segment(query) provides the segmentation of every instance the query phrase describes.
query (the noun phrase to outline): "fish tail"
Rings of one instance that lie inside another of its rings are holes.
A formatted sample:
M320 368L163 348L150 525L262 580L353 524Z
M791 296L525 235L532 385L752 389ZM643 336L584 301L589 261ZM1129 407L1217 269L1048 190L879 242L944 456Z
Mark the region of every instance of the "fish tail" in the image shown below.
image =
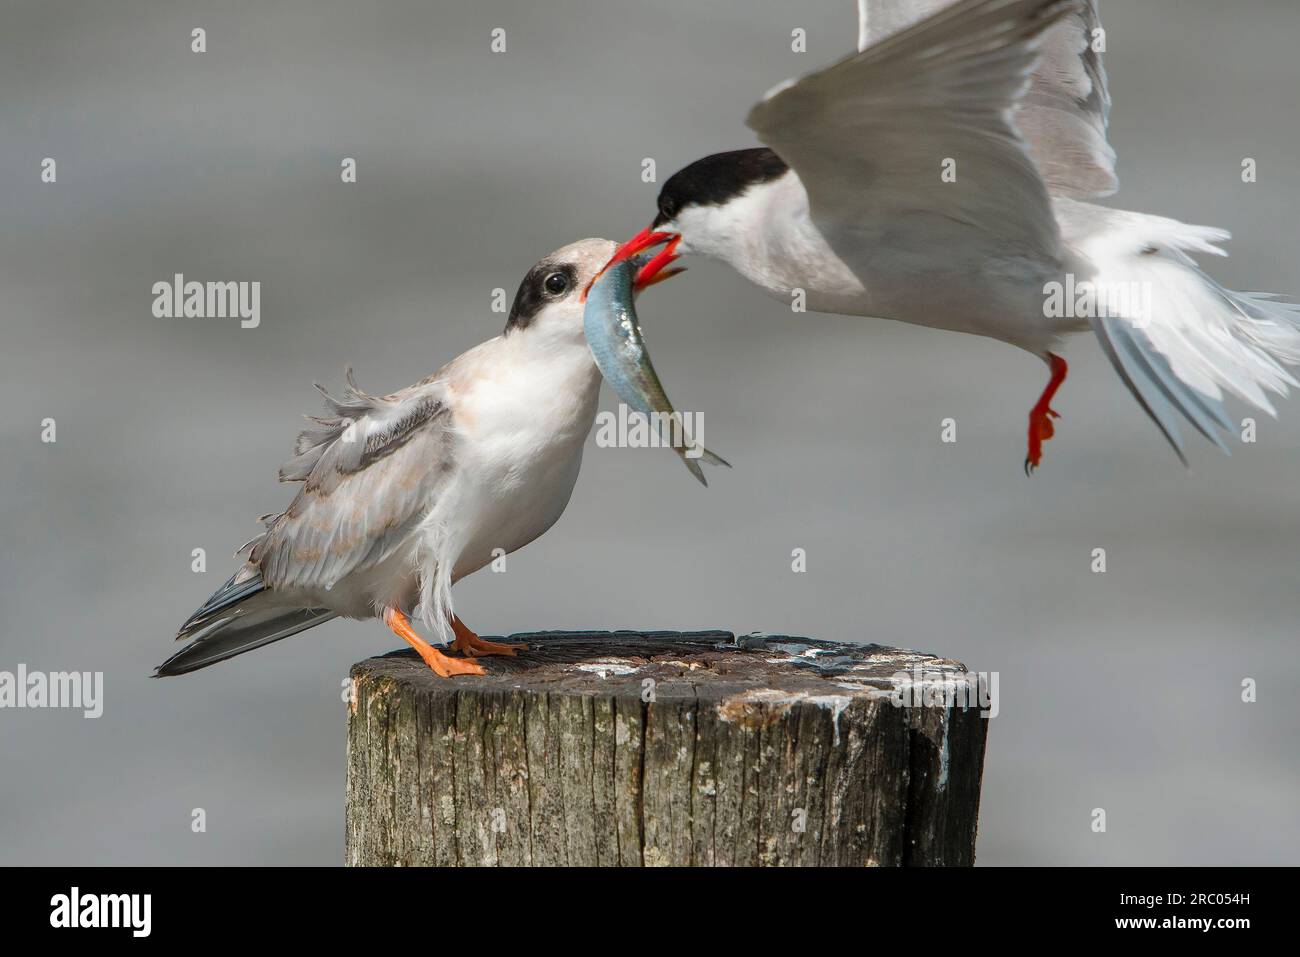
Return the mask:
M703 486L708 487L708 482L697 459L687 457L684 449L677 449L678 454L687 468L691 473Z
M700 447L701 454L699 458L706 463L715 466L723 466L729 468L733 466L726 460L705 448Z
M715 466L724 466L731 469L731 464L714 453L698 445L693 447L675 446L674 449L690 472L703 486L707 487L708 483L700 464L702 462Z

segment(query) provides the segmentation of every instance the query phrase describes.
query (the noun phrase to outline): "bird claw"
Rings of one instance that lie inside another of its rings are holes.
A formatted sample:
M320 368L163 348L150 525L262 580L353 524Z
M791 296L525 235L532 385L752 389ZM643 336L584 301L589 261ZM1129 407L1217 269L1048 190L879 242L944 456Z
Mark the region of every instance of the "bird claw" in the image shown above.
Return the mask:
M1048 353L1048 357L1052 372L1050 381L1037 403L1029 413L1028 452L1024 465L1026 476L1031 476L1041 463L1043 443L1053 438L1055 431L1053 420L1060 419L1060 415L1049 405L1068 372L1068 367L1065 361L1056 355Z
M488 641L475 635L471 638L463 638L459 635L453 644L453 649L470 658L498 655L515 657L519 651L527 651L529 647L527 643L504 643Z
M1060 415L1049 407L1041 408L1036 408L1030 412L1029 441L1029 447L1028 454L1025 460L1025 472L1027 476L1031 476L1041 463L1043 443L1053 438L1055 430L1051 420L1059 419Z

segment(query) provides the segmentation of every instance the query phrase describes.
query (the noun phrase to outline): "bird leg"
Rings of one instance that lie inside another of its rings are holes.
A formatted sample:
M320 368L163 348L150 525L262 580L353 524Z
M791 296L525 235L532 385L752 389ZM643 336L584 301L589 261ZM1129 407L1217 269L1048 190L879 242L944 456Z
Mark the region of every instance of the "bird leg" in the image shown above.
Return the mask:
M1025 471L1028 476L1040 465L1042 454L1042 444L1053 437L1055 429L1052 420L1060 417L1049 405L1068 374L1068 366L1065 360L1049 352L1048 359L1051 371L1049 383L1037 403L1029 413L1028 440L1028 454L1025 461Z
M497 655L514 656L519 649L527 650L528 644L513 644L493 642L481 638L467 626L456 616L452 614L450 621L456 637L452 645L454 649L469 657Z
M410 644L433 671L440 676L446 678L461 674L482 675L487 674L482 666L475 662L464 659L452 658L443 654L427 642L413 630L406 616L400 611L390 608L385 611L383 618L386 625L397 635Z

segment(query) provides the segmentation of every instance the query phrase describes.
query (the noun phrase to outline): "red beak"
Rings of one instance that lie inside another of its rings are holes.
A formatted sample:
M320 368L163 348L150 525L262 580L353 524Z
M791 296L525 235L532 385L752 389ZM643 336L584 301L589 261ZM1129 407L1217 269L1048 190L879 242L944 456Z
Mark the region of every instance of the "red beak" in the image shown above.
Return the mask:
M664 247L651 260L641 267L634 280L633 287L635 291L640 291L651 285L661 282L684 271L684 267L666 270L665 268L680 257L674 252L681 241L681 236L677 234L670 234L671 238Z
M617 248L614 254L584 291L582 297L584 301L592 285L610 267L633 257L660 244L668 245L639 269L633 284L634 290L638 292L649 286L665 280L683 271L681 268L664 271L665 267L679 258L674 251L681 240L680 234L655 231L652 227L648 227Z

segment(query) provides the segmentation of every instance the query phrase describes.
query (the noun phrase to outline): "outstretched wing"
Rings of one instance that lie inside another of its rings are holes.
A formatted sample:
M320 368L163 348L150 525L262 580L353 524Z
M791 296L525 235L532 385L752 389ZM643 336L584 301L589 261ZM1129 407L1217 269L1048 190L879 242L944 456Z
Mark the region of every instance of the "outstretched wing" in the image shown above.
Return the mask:
M369 568L388 558L418 525L453 473L451 415L439 378L385 397L369 396L358 388L348 370L348 387L342 399L334 399L319 386L332 415L308 418L318 427L300 433L294 458L281 468L280 480L304 483L286 512L264 518L268 530L244 547L251 548L250 562L260 569L263 582L268 588L309 587L329 588L349 574Z
M1114 151L1106 136L1111 103L1103 57L1105 42L1096 0L1080 0L1075 10L1048 31L1029 88L1018 106L1013 120L1051 194L1082 198L1110 195L1118 189ZM859 50L864 50L954 4L954 0L859 0Z
M1046 187L1008 117L1026 87L1044 32L1076 9L1070 0L963 0L941 13L832 66L775 91L753 108L746 122L794 169L807 192L814 221L845 261L867 285L940 271L986 272L991 261L1056 262L1060 234ZM942 173L949 160L955 163L955 179L945 182Z

